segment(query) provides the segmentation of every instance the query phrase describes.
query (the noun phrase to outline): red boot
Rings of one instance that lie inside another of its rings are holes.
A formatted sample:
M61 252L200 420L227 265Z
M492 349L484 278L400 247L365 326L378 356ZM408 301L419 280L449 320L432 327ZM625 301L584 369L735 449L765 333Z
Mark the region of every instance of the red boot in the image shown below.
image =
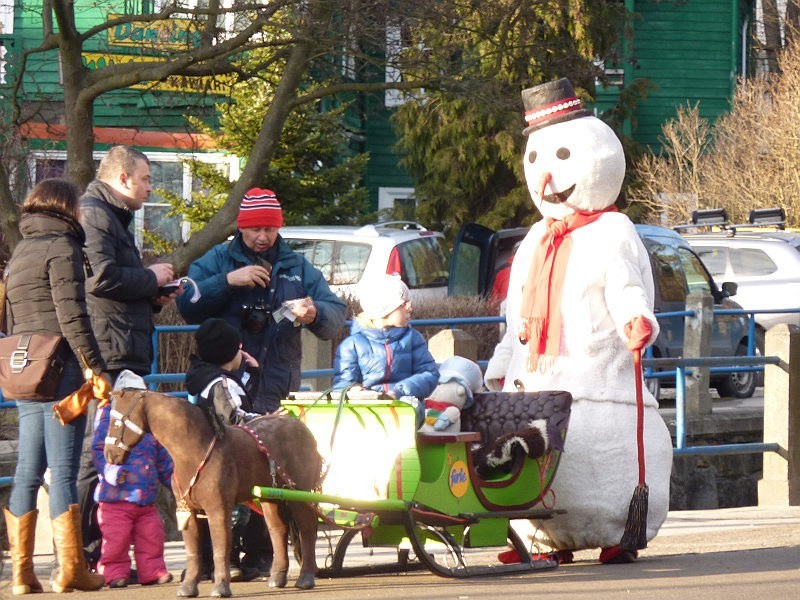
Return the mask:
M618 545L602 548L599 559L602 564L622 564L634 562L638 556L638 552L624 550Z
M497 557L498 561L504 564L515 564L521 562L521 558L519 554L514 548L498 553Z

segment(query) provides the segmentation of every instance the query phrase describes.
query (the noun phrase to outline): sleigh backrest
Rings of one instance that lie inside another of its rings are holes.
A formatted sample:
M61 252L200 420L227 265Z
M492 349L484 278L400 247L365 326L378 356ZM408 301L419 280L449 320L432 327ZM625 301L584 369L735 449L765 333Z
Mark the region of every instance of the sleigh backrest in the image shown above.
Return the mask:
M563 443L563 437L566 433L572 399L572 395L564 391L544 391L540 392L483 392L474 394L474 402L472 406L461 413L461 431L477 431L481 436L482 443L490 442L503 435L526 429L531 421L542 419L548 422L548 432L561 438L562 444L553 438L550 443L555 447L560 447Z

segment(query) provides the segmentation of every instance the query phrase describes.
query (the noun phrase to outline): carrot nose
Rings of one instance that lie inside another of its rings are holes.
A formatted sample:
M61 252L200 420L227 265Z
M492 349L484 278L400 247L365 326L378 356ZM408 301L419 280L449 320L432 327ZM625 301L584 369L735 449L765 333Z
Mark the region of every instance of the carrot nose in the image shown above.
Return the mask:
M543 172L540 177L539 186L539 194L540 198L544 198L545 194L545 189L547 185L551 182L552 176L550 172Z

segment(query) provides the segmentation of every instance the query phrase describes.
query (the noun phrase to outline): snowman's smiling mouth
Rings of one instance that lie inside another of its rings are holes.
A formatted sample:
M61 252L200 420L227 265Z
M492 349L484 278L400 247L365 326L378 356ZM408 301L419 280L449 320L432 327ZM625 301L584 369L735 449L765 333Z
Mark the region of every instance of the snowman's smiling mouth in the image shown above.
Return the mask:
M570 196L574 191L576 186L574 184L565 190L545 195L542 198L543 201L555 204L564 203Z

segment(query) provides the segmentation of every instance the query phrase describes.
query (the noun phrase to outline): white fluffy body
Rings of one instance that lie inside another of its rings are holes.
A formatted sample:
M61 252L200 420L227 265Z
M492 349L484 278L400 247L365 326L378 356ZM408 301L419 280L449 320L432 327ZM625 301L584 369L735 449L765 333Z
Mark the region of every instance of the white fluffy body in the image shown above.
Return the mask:
M521 382L525 391L566 390L574 396L565 447L552 487L556 508L567 512L538 524L542 536L558 549L604 548L620 544L632 495L638 481L635 385L632 353L626 348L625 324L642 315L653 325L652 343L659 331L653 311L654 291L649 259L631 221L622 213L609 213L571 233L572 248L564 279L561 304L562 323L560 356L540 363L545 366L532 372L527 368L529 347L518 342L522 294L536 246L546 231L542 221L535 224L520 246L512 266L507 302L507 330L486 369L486 386L496 390L498 381L505 377L504 390L516 392L515 381ZM584 117L540 129L529 136L525 159L526 178L535 204L545 216L560 219L573 211L598 211L613 204L620 190L625 164L621 146L611 129L594 117ZM644 386L646 481L649 486L648 539L653 539L667 515L672 454L671 438L654 399ZM538 196L568 192L565 202L549 203Z

